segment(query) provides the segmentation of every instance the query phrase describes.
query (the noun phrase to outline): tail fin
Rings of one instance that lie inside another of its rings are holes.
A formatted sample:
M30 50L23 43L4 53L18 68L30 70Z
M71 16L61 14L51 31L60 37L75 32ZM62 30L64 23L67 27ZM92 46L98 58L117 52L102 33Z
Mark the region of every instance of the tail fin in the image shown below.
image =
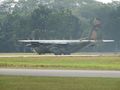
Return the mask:
M94 30L93 30L90 35L89 39L92 40L97 40L97 32Z
M95 18L93 22L93 26L91 31L90 34L89 39L91 40L95 40L102 39L102 35L100 30L101 24L101 22L99 18Z
M99 18L95 18L93 22L93 26L91 32L90 33L89 40L97 41L100 42L98 41L102 42L101 41L106 43L107 41L107 43L112 42L114 42L114 40L103 40L102 35L102 33L100 29L101 27L101 22Z

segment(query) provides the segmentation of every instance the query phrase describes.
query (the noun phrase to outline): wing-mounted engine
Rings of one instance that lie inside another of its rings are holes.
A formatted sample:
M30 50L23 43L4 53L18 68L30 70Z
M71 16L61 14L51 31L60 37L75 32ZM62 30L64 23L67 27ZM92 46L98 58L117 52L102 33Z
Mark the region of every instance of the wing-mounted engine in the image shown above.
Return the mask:
M35 47L39 47L39 43L35 42L36 43L29 43L25 45L28 47L33 47L31 48Z

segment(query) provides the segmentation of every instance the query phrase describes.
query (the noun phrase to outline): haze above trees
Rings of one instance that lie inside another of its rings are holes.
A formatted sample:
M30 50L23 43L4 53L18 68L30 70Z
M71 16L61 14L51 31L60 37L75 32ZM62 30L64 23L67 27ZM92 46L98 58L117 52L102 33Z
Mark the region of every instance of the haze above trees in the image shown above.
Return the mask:
M116 2L105 4L91 0L18 0L20 1L16 2L13 0L5 0L4 2L0 4L0 52L12 52L21 51L22 45L21 46L19 42L18 44L18 40L23 39L75 39L86 38L89 34L93 26L93 22L94 18L99 18L102 23L102 25L100 29L100 33L102 33L102 38L107 39L113 39L119 42L120 34L120 2Z

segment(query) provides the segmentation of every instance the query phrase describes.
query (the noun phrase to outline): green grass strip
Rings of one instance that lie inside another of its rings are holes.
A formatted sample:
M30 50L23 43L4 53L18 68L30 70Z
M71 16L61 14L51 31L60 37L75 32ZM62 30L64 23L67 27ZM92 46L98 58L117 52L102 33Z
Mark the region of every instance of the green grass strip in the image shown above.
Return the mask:
M11 76L0 76L0 90L120 90L120 78L65 78L49 77L25 77L13 76L15 77Z
M120 70L120 57L104 57L100 56L102 57L32 57L34 58L26 57L22 57L6 58L0 58L0 67L3 68L10 68L8 67L15 68L34 68L51 69L88 69L93 70L91 69L102 70Z

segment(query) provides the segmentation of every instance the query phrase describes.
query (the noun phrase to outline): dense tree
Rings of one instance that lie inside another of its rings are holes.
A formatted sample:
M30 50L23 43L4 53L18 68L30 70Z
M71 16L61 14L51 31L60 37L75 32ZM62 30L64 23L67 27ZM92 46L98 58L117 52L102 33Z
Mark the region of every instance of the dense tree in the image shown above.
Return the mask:
M99 18L102 23L102 25L100 29L100 33L102 33L104 39L114 39L119 43L120 32L119 27L120 29L120 2L115 2L107 4L105 4L98 2L94 0L18 0L20 1L16 2L13 0L5 0L4 2L0 4L0 52L16 51L20 51L19 50L22 45L21 46L18 42L19 39L75 39L84 38L88 37L88 36L90 32L93 27L93 22L94 18Z

